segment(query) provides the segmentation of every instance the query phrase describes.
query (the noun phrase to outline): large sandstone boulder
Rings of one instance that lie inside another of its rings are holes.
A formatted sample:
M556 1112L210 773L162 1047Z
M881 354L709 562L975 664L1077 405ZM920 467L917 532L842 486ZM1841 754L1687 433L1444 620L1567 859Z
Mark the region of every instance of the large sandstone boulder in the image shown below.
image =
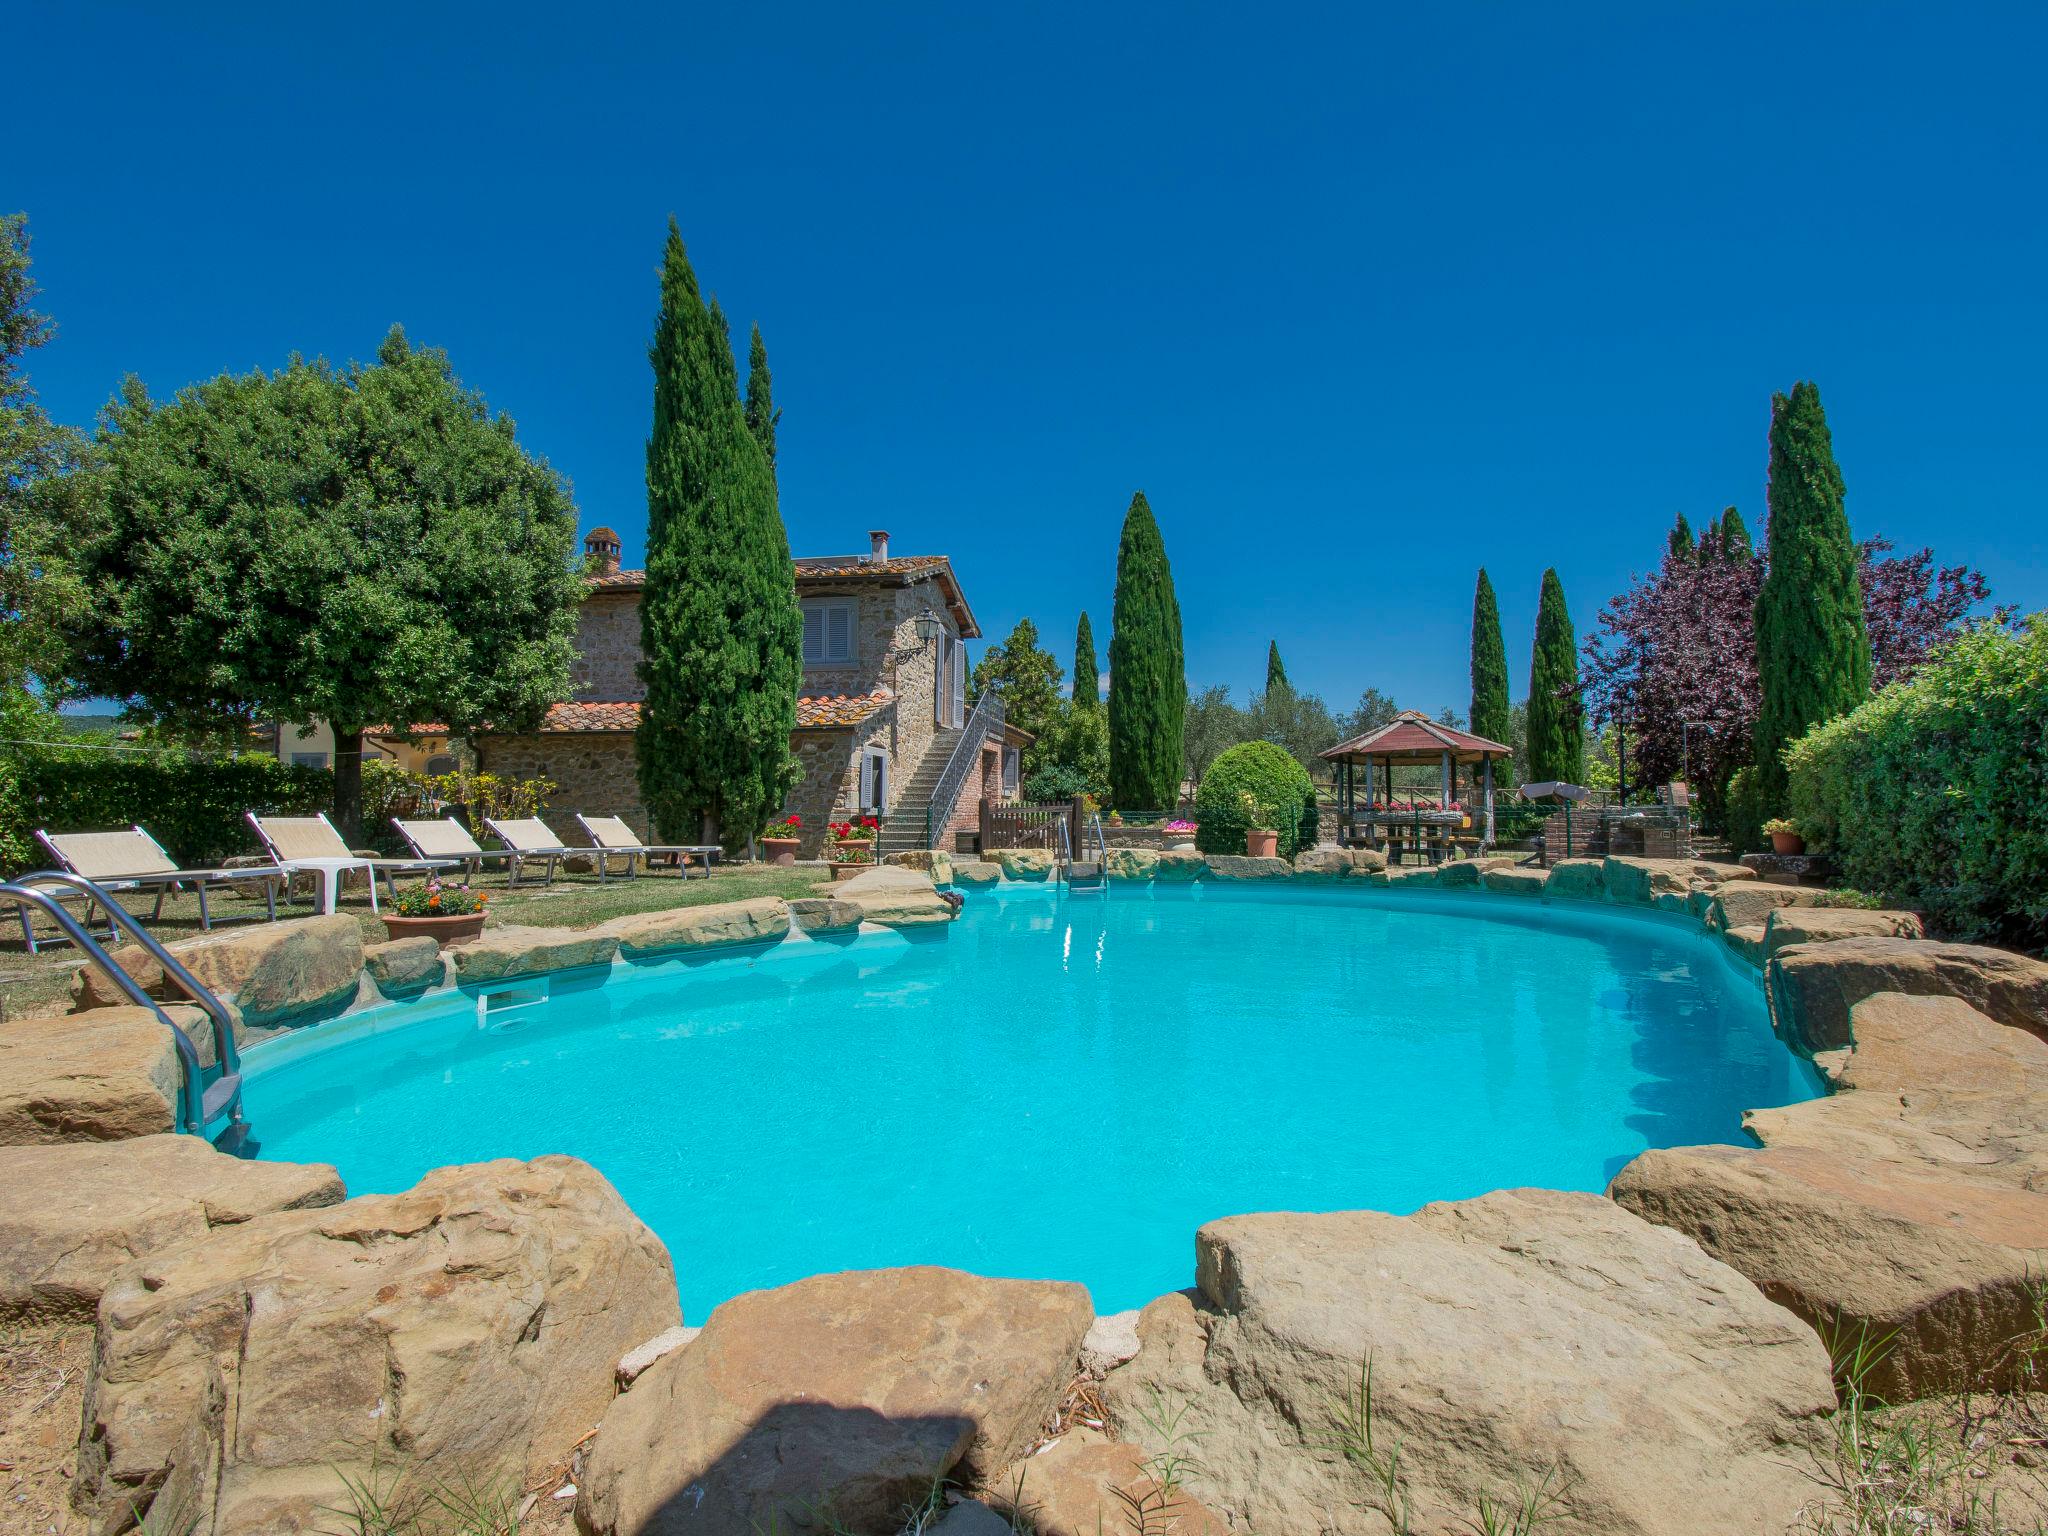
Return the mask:
M579 930L514 925L487 929L481 939L452 947L447 952L457 984L479 985L557 971L610 965L618 953L619 940L616 934L600 929Z
M1716 1146L1659 1150L1640 1155L1617 1175L1610 1194L1632 1211L1686 1233L1824 1332L1882 1345L1882 1357L1863 1385L1887 1400L2014 1384L2019 1358L2013 1345L2038 1329L2034 1303L2041 1251L2048 1250L2048 1133L2037 1108L2048 1099L2048 1042L1987 1018L1956 998L1877 994L1854 1007L1855 1050L1835 1058L1835 1095L1748 1116L1762 1149Z
M1110 878L1129 880L1150 880L1154 878L1160 861L1158 850L1116 847L1109 849L1105 863L1105 871Z
M1152 1402L1186 1404L1179 1433L1196 1436L1201 1469L1190 1486L1206 1503L1259 1530L1381 1536L1389 1529L1377 1485L1334 1447L1362 1448L1367 1428L1362 1389L1370 1375L1370 1433L1378 1455L1399 1443L1400 1483L1418 1531L1465 1530L1482 1501L1544 1486L1568 1490L1555 1530L1575 1536L1707 1536L1784 1530L1817 1487L1800 1468L1821 1447L1834 1397L1826 1354L1812 1331L1690 1241L1641 1221L1599 1196L1524 1189L1428 1207L1405 1219L1370 1212L1232 1217L1203 1228L1198 1238L1199 1303L1182 1294L1160 1299L1145 1312L1143 1349L1105 1384L1116 1430L1155 1454L1167 1449Z
M218 929L166 946L196 979L238 1010L247 1030L263 1032L336 1014L355 1000L364 963L359 924L353 915L334 914ZM182 998L158 965L138 946L124 945L112 957L155 998ZM73 982L73 1007L80 1010L123 1005L127 1001L95 967L79 970Z
M1774 1023L1780 1037L1807 1054L1844 1047L1851 1043L1850 1010L1861 1000L1881 992L1958 997L1998 1022L2048 1036L2048 964L2008 951L1981 946L1873 937L1795 946L1779 950L1768 962L1765 980Z
M1547 872L1539 868L1511 865L1491 868L1483 872L1481 882L1485 889L1498 893L1539 897L1545 893L1548 882Z
M1556 898L1587 900L1604 900L1606 896L1605 866L1601 860L1578 858L1559 861L1549 867L1545 895Z
M906 868L928 875L935 887L944 888L952 884L954 864L953 856L944 849L913 849L890 854L882 861L889 866Z
M835 895L859 908L865 921L896 928L917 927L948 923L958 914L955 905L940 895L929 877L912 870L882 866L836 885Z
M1925 934L1921 918L1913 912L1803 906L1785 906L1769 911L1764 922L1764 949L1768 956L1793 945L1831 942L1852 938L1879 937L1923 938Z
M1618 904L1675 906L1682 910L1688 895L1696 888L1754 875L1740 867L1689 859L1657 859L1611 856L1603 861L1602 881L1607 899ZM1669 897L1675 900L1659 903L1658 897Z
M441 946L435 938L423 934L367 946L363 950L365 967L380 993L387 998L410 997L441 981L444 974Z
M948 1474L963 1482L996 1473L1026 1449L1074 1373L1078 1348L1093 1316L1086 1290L1071 1284L986 1279L936 1267L829 1274L735 1298L714 1311L696 1340L653 1366L607 1413L586 1467L576 1514L591 1536L640 1536L817 1529L894 1530L887 1522Z
M954 865L952 873L954 885L979 886L993 885L1003 877L1002 865L994 862L974 861L963 861Z
M1318 847L1303 850L1294 857L1293 870L1296 876L1331 879L1355 877L1386 869L1386 855L1375 849Z
M116 1140L171 1131L182 1075L172 1036L151 1010L132 1006L0 1023L0 1145ZM196 1007L175 1004L165 1011L201 1044L211 1024Z
M621 952L629 958L679 951L695 951L778 941L791 930L790 908L780 897L766 896L730 902L683 907L615 919L603 927L617 936Z
M680 1320L667 1253L594 1169L570 1158L437 1169L405 1194L359 1198L329 1209L264 1215L152 1253L116 1274L101 1303L98 1347L87 1398L77 1497L97 1533L125 1530L155 1504L212 1510L214 1536L260 1536L334 1529L332 1509L348 1505L342 1480L424 1479L491 1489L523 1487L534 1473L561 1465L611 1401L614 1364L626 1350Z
M1161 882L1188 882L1200 879L1208 872L1207 856L1190 847L1175 847L1161 850L1159 861L1155 869L1155 880Z
M862 911L858 904L835 897L793 898L786 903L793 926L809 934L845 934L857 930L862 920Z
M1044 848L984 850L984 859L999 864L1006 878L1014 880L1043 881L1051 875L1056 863L1054 851Z
M123 1264L160 1248L272 1211L332 1205L344 1198L341 1182L333 1167L243 1160L221 1153L197 1136L164 1134L113 1142L0 1147L0 1324L92 1318L109 1276Z
M1247 855L1212 854L1207 856L1208 873L1216 878L1242 880L1262 880L1285 879L1293 875L1292 867L1287 860L1279 857L1255 857Z
M1713 894L1705 915L1709 927L1724 931L1736 928L1764 925L1773 910L1795 906L1813 906L1822 894L1819 889L1773 884L1752 879L1746 882L1731 881L1709 888Z

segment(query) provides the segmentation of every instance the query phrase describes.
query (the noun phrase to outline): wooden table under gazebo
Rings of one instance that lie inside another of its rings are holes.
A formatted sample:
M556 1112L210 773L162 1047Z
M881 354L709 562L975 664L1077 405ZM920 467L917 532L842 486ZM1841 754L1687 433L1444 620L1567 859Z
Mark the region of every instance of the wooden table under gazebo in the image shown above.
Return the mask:
M1482 849L1494 841L1493 762L1511 757L1510 747L1433 720L1416 711L1403 711L1384 725L1323 751L1319 756L1336 764L1339 842L1346 845L1408 842L1427 856L1440 857L1455 832L1470 825L1470 813L1457 808L1460 767L1475 768L1474 783L1483 791ZM1394 767L1433 766L1440 771L1440 797L1433 808L1412 794L1397 808L1393 785Z

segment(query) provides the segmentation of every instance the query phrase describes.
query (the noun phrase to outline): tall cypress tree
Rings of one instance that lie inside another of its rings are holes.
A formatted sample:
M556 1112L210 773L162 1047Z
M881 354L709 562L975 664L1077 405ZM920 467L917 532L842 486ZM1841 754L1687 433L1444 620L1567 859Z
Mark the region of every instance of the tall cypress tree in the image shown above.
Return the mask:
M1502 743L1509 742L1511 719L1506 657L1496 597L1487 572L1482 568L1478 575L1473 608L1470 659L1471 680L1470 729L1476 735Z
M645 697L636 743L641 792L661 837L694 842L711 835L735 847L762 830L798 777L789 748L801 671L802 624L788 543L767 458L746 424L737 392L736 366L722 314L704 301L675 222L670 220L661 274L661 304L650 354L655 376L653 428L647 445L648 543L646 584L640 605Z
M744 411L747 427L763 451L771 471L776 467L776 433L781 411L773 405L771 377L764 344L757 324L751 331L749 372Z
M1072 673L1073 677L1072 700L1074 707L1081 709L1098 709L1102 707L1098 659L1089 616L1084 610L1079 616Z
M1696 551L1695 539L1687 518L1680 512L1668 537L1668 552L1674 557L1688 561L1694 558Z
M1277 690L1292 690L1277 645L1277 640L1270 640L1266 677L1266 689L1269 694Z
M1533 650L1527 713L1527 763L1525 777L1528 781L1580 782L1584 771L1583 706L1578 690L1578 661L1575 636L1561 582L1553 568L1543 575Z
M1774 814L1782 811L1786 784L1782 750L1813 726L1852 710L1870 693L1871 649L1866 629L1857 555L1844 505L1845 485L1832 454L1831 439L1816 385L1802 381L1773 399L1767 491L1766 574L1757 596L1755 633L1761 698L1754 734L1756 798Z
M1723 559L1732 562L1750 560L1753 556L1752 540L1745 523L1736 507L1730 506L1724 509L1719 526L1719 547Z
M1165 810L1177 806L1181 776L1186 687L1181 620L1162 536L1143 492L1135 494L1122 528L1113 611L1108 708L1111 789L1115 805L1129 810Z

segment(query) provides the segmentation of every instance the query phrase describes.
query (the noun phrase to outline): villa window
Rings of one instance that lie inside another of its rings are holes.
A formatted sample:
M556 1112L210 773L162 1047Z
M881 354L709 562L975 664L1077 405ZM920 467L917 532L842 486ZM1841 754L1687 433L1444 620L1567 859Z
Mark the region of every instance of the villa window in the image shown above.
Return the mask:
M845 663L853 661L854 605L846 602L808 603L803 604L804 631L803 642L803 660L806 665Z

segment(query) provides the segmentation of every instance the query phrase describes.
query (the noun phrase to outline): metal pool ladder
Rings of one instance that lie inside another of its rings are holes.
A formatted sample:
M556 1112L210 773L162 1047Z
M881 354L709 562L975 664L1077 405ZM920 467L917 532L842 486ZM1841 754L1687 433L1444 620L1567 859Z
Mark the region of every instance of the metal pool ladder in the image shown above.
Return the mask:
M1090 813L1084 830L1081 857L1076 859L1069 855L1064 864L1066 884L1069 894L1106 895L1108 850L1099 814ZM1063 819L1059 825L1062 845L1066 843L1066 825Z
M241 1108L242 1076L231 1011L211 989L201 982L102 887L82 877L59 871L40 871L0 884L0 897L19 909L32 907L44 913L134 1005L148 1009L172 1035L180 1063L181 1079L176 1115L178 1131L205 1137L216 1120L229 1122L213 1142L224 1151L241 1152L250 1136ZM111 937L123 930L209 1016L219 1075L207 1083L197 1048L190 1037L49 890L54 886L75 890L97 904L108 917Z

